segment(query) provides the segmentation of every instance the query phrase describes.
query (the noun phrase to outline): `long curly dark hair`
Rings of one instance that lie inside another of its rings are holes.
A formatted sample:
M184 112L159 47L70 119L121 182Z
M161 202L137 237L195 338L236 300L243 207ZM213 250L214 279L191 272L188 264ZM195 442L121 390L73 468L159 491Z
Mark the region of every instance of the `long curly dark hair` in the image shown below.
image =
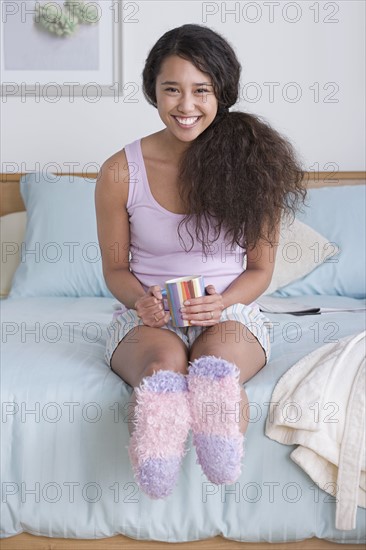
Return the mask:
M162 63L167 56L176 55L189 61L202 72L211 75L215 95L218 101L218 111L212 124L188 145L181 158L179 165L178 183L180 195L188 213L178 226L178 235L183 222L191 237L193 246L193 239L188 227L190 221L194 219L196 239L202 243L205 254L209 251L208 235L209 227L214 227L216 241L222 228L226 230L225 239L246 249L255 247L260 238L273 245L273 235L282 215L293 217L306 197L306 189L303 185L304 174L292 145L267 123L257 116L239 111L229 112L229 108L238 101L241 66L233 49L222 36L205 26L194 24L186 24L166 32L157 42L148 54L143 72L143 93L149 103L157 108L156 81Z

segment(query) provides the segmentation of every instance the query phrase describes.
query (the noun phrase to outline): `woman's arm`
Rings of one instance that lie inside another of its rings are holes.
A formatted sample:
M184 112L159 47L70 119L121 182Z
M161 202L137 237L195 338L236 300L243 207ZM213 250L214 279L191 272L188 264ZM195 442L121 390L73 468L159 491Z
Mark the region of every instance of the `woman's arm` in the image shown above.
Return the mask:
M129 270L129 260L130 238L128 215L126 207L128 197L129 181L128 165L124 149L105 161L98 175L95 193L98 237L102 258L103 274L108 288L115 297L128 308L134 308L138 298L144 296L145 292L140 282Z
M280 227L279 223L271 241L275 243L272 247L266 240L259 240L256 246L252 249L247 249L247 266L245 271L234 280L222 294L223 303L225 308L236 303L240 303L248 305L254 301L269 287L273 274L279 239Z

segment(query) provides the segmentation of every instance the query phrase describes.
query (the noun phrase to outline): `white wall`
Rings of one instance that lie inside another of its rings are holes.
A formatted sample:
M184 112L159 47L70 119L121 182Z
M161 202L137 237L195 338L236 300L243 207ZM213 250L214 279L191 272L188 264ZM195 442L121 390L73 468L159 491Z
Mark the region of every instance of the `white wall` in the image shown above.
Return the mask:
M242 100L234 107L261 115L294 142L307 169L332 170L333 166L342 171L365 169L365 40L364 32L365 3L361 1L314 2L310 1L203 2L197 1L133 1L138 10L134 17L139 22L123 24L124 83L135 83L137 103L128 103L128 97L120 97L117 103L112 96L103 98L95 104L79 97L72 103L64 96L56 104L42 100L38 103L30 97L23 103L20 97L11 97L1 103L1 172L12 171L15 164L19 171L32 171L38 162L42 168L51 162L58 164L66 172L70 162L78 163L75 170L80 172L87 163L101 164L106 158L132 140L163 128L155 109L147 104L141 92L141 73L149 49L166 30L185 23L204 23L225 36L234 47L242 65ZM270 97L271 85L274 96Z

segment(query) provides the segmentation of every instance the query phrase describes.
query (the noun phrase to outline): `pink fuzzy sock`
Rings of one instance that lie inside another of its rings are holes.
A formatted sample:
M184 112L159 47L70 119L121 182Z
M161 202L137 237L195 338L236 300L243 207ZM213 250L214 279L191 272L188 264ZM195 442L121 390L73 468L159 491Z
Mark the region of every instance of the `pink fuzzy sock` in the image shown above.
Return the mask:
M203 356L190 363L188 375L189 402L192 419L193 442L196 448L198 462L209 480L217 484L234 483L240 475L243 450L244 437L239 428L240 406L241 398L239 380L239 370L236 365L216 356Z
M186 376L180 373L165 370L161 370L148 377L145 377L139 387L135 389L137 401L135 409L135 428L130 439L129 454L135 478L141 489L149 496L154 499L164 498L171 493L177 481L182 459L185 453L185 444L190 426L190 415L187 394L187 383Z

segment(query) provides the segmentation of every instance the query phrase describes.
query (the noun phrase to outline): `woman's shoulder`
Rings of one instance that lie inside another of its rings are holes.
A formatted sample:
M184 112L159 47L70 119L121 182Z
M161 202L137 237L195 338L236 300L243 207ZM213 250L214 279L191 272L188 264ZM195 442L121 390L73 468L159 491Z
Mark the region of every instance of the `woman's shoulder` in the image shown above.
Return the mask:
M96 186L106 191L112 200L117 196L121 199L121 194L125 205L127 203L129 182L129 174L128 165L125 148L122 149L114 153L103 162L98 174Z
M117 170L124 172L128 171L128 151L125 151L129 149L131 155L131 148L138 145L140 141L140 143L148 153L153 154L154 151L158 149L159 140L158 137L159 131L158 133L147 135L137 139L127 144L121 149L114 153L108 158L104 162L102 166L105 170L113 172Z
M129 162L134 157L132 151L126 153L126 149L140 141L143 142L144 149L148 157L150 156L154 157L154 152L157 150L156 145L157 143L156 134L151 134L138 139L126 145L121 149L114 153L104 161L98 174L97 185L100 188L106 189L110 196L123 194L124 203L127 204L130 177Z
M113 154L103 162L100 172L107 181L110 181L111 179L116 180L116 176L120 176L124 177L128 173L127 158L125 148L121 149Z

